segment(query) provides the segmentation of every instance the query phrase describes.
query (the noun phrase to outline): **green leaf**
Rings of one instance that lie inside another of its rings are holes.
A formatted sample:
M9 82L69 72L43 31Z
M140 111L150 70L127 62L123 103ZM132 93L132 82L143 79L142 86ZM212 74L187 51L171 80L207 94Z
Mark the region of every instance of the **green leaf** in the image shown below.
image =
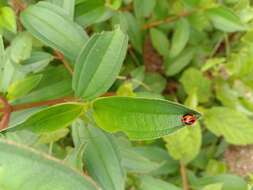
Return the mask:
M74 170L63 165L61 161L49 156L38 152L33 149L27 147L13 142L4 140L0 140L0 150L1 148L0 157L0 179L1 189L15 190L16 189L24 190L37 189L50 190L50 189L73 190L98 190L98 188L92 180L86 176ZM28 179L34 179L32 180L27 180ZM36 175L39 174L39 177Z
M17 104L32 102L36 102L41 101L53 99L70 95L73 93L71 87L71 80L66 79L68 80L63 80L59 82L48 85L44 87L39 88L33 91L27 95L26 96L15 99L14 103Z
M47 0L47 1L52 3L53 4L57 5L65 10L66 12L73 21L74 16L75 4L75 0Z
M131 147L125 147L121 146L119 147L122 158L122 164L127 171L131 173L135 173L142 174L149 173L158 169L162 166L163 162L158 163L158 162L151 161L151 160L145 157L136 151Z
M190 26L188 22L189 21L184 18L181 18L178 22L177 20L175 27L172 39L172 42L170 52L170 57L175 57L179 55L185 47L189 39L190 33Z
M242 31L246 29L246 28L243 24L238 16L231 10L225 7L216 7L218 8L214 8L208 9L206 13L209 17L213 23L216 28L223 31L227 32L231 32Z
M167 182L160 179L157 179L150 176L143 176L139 178L141 179L141 180L140 189L141 190L180 190L182 189L172 184Z
M128 28L127 32L129 36L130 41L134 48L135 49L140 53L142 52L143 48L143 44L144 40L143 33L142 33L140 25L137 20L132 14L128 12L121 13L125 18L128 24Z
M95 0L89 1L91 0L88 0L84 1L76 3L75 10L75 18L76 22L85 27L97 23L102 22L108 19L114 14L113 11L106 7L105 4L104 0Z
M62 128L66 127L71 124L74 120L84 112L84 106L83 104L73 103L64 103L66 104L61 104L49 107L49 108L43 110L36 113L30 117L23 123L17 126L17 130L22 129L30 130L37 133L43 133L52 132Z
M23 72L28 73L33 72L31 73L36 73L41 71L55 58L50 54L45 52L41 52L37 51L39 52L32 52L31 57L22 62L22 66L21 64L20 69Z
M218 136L224 136L224 137L228 143L241 145L250 144L252 144L253 142L253 128L252 126L253 122L249 119L242 113L232 109L224 107L214 107L204 112L206 113L205 114L205 120L204 120L207 128L211 131Z
M204 77L202 73L198 70L194 68L190 68L185 71L180 79L180 81L182 84L187 94L190 95L196 92L197 96L199 102L206 102L209 100L211 93L211 81Z
M165 60L166 66L166 75L168 76L172 76L177 74L183 70L191 61L194 55L195 51L195 49L193 48L188 48L181 52L181 54L176 57L172 58L167 58L167 60Z
M100 186L104 189L117 190L124 190L125 182L125 175L121 163L121 159L116 145L112 136L103 132L98 128L90 126L84 125L78 127L83 127L84 136L83 141L86 145L84 156L85 165L91 177L98 182Z
M203 190L222 190L223 184L221 183L218 183L214 184L208 185L203 188Z
M195 114L198 119L201 115L197 112L181 105L177 104L173 102L156 99L135 98L127 97L107 97L105 98L100 98L96 99L93 103L93 113L95 120L99 127L109 132L113 132L122 131L126 133L130 138L136 140L153 139L161 137L169 134L181 129L184 125L181 120L182 116L188 113Z
M150 32L152 44L154 47L159 53L160 54L164 56L167 56L169 53L169 41L167 37L164 33L157 29L154 28L150 30Z
M133 2L134 6L134 10L135 14L137 17L137 18L148 17L151 15L156 4L156 0L134 0Z
M8 98L10 99L14 99L18 97L24 96L37 86L42 78L42 75L33 75L28 77L25 78L25 79L14 81L16 82L12 83L8 89Z
M15 63L19 63L24 60L29 58L31 56L32 46L32 38L30 34L26 32L22 32L17 35L11 43L10 49L10 53L9 56L12 62L13 61Z
M67 128L62 128L64 129L60 129L49 133L42 134L39 136L38 143L45 144L46 144L50 143L55 142L67 136L69 132L69 129Z
M223 183L223 185L222 190L247 190L247 184L243 178L234 175L226 174L222 174L224 175L219 175L210 177L206 177L199 179L198 180L198 184L203 185L214 184L219 183Z
M76 61L74 72L73 81L73 85L72 85L76 95L81 97L85 99L91 99L101 95L107 91L111 86L115 80L120 71L123 61L125 57L128 45L128 38L119 28L111 32L104 32L99 34L95 34L87 43L80 53Z
M1 7L0 10L0 28L3 28L8 30L14 33L16 33L17 29L16 23L16 19L15 12L9 7Z
M189 128L185 128L180 131L180 133L176 133L166 136L168 137L163 137L166 143L166 147L170 155L176 160L180 160L186 163L190 162L192 160L196 157L200 150L201 144L201 129L199 124L197 124Z
M61 51L65 56L71 60L75 60L80 50L86 42L88 37L84 30L70 19L65 11L59 7L49 3L44 2L40 2L35 5L29 6L26 10L21 13L21 20L26 29L30 32L37 38L47 45L51 47Z

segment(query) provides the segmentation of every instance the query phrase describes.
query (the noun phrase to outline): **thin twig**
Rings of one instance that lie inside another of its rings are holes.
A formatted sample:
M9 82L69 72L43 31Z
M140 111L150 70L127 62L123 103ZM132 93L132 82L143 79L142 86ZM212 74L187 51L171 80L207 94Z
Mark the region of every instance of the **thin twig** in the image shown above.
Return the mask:
M12 106L12 110L11 110L12 112L28 109L36 107L45 106L51 106L57 104L69 102L79 102L79 99L72 97L62 97L62 98L50 100L38 102L30 103L21 104ZM0 109L0 112L4 112L5 111L4 107L3 109Z
M9 123L10 117L12 111L12 107L4 97L0 96L0 103L3 105L3 109L2 110L3 114L2 118L0 122L0 130L7 128Z
M55 57L55 59L60 60L63 64L64 66L68 71L72 76L74 72L73 69L70 64L64 57L64 55L60 52L56 50L54 51Z
M152 28L166 23L169 24L167 23L171 23L183 17L186 17L191 15L195 12L194 11L192 12L183 12L177 15L171 16L166 18L162 20L160 20L154 21L145 25L144 25L142 29L144 30Z
M187 175L185 166L183 162L181 160L180 163L180 171L182 179L183 185L183 190L190 190L189 187Z

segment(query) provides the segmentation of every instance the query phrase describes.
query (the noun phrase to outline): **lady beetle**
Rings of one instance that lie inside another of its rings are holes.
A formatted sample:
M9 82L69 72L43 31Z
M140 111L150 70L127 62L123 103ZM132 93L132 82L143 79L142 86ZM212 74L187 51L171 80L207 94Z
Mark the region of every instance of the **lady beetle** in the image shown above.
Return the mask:
M190 126L194 124L197 120L196 116L193 114L189 113L184 115L183 115L181 119L182 123L185 125L189 125Z

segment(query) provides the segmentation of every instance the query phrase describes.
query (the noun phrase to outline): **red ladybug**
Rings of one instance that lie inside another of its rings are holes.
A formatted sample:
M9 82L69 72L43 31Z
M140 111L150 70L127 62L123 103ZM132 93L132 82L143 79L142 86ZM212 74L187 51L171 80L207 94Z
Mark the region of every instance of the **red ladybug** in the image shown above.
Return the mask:
M189 125L190 126L194 124L197 120L196 116L190 113L183 115L181 119L182 123L185 125Z

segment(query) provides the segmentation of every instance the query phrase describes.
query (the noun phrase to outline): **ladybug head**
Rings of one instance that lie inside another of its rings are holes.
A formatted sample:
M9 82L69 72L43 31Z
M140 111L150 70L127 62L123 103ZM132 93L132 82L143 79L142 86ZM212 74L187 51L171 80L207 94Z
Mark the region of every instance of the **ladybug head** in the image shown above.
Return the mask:
M189 113L184 115L183 115L181 119L182 123L185 125L189 125L190 126L194 124L197 120L196 116L193 114Z

